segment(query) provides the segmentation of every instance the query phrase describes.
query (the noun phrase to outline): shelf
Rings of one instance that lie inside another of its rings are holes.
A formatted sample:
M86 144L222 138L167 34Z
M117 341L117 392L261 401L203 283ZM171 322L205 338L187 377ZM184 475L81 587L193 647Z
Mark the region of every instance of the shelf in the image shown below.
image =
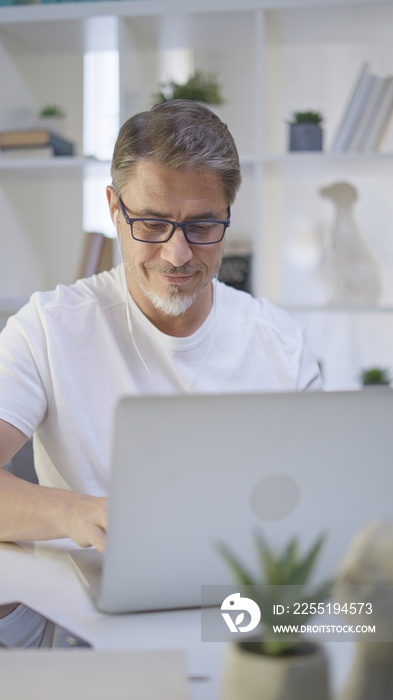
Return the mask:
M140 47L144 50L157 46L161 29L161 18L168 12L186 13L182 0L114 0L98 2L76 2L0 7L0 32L12 38L21 51L26 50L43 54L80 53L87 49L94 50L108 50L117 48L118 36L106 30L105 23L109 17L128 20L134 24L136 29L135 41L141 38L143 43ZM216 50L220 45L223 50L227 47L227 35L236 33L236 49L249 46L253 23L252 18L256 3L239 0L223 0L213 6L210 0L200 0L197 6L186 10L193 19L189 26L187 36L187 47L200 50L207 47ZM209 23L204 22L203 14L209 15ZM178 46L179 37L174 37L174 43Z
M327 153L303 153L271 154L260 155L247 153L240 155L241 165L245 167L254 166L261 164L274 168L282 168L297 175L306 168L305 174L310 174L310 170L327 170L331 167L344 166L356 167L358 173L364 170L370 176L370 165L380 168L386 167L392 173L393 153L354 154L348 153L339 154ZM9 158L0 155L0 173L27 171L44 172L49 171L59 173L73 169L84 169L91 173L100 173L104 174L110 169L111 161L100 161L93 158L76 156L66 156L50 158L39 158L27 157Z
M393 156L393 152L386 153L376 152L366 152L362 153L350 152L339 153L323 152L289 152L282 154L265 154L261 156L261 162L266 166L273 169L280 169L284 171L289 175L293 174L297 176L301 175L306 176L319 171L328 173L331 170L346 169L353 174L356 170L356 174L372 176L374 170L380 174L392 174Z
M391 30L393 19L393 9L390 0L339 0L335 2L297 2L275 3L271 9L278 12L270 12L270 19L276 38L281 42L295 44L316 44L331 43L342 44L366 42L375 42L391 44ZM354 5L356 5L356 17L354 20Z
M276 163L283 164L292 163L308 163L317 162L326 163L330 162L334 164L342 162L350 162L352 161L357 163L365 161L369 162L372 161L376 162L393 161L393 152L386 153L380 152L344 152L340 153L323 151L294 151L281 154L269 153L263 154L261 158L263 162L275 164Z
M224 21L226 14L233 13L235 26L237 14L241 20L241 14L261 10L268 10L269 22L274 28L274 34L280 42L303 43L311 42L376 40L390 43L393 18L393 9L389 0L345 0L344 7L342 0L300 0L215 0L214 4L209 0L200 0L191 8L185 8L184 0L104 0L95 2L58 2L0 7L0 32L4 30L23 46L41 53L56 53L82 51L86 46L86 23L89 19L113 17L126 18L150 18L155 20L166 13L181 13L190 12L196 17L203 13L213 14L221 13ZM114 48L110 33L100 32L101 48ZM216 42L226 41L226 32L223 28L214 34ZM357 6L357 19L353 21L353 5ZM238 33L236 45L242 33Z
M314 26L310 30L311 19L318 20L322 17L326 19L322 27L318 21L317 27L319 37L330 35L336 36L340 30L347 40L349 31L356 32L357 37L361 27L370 30L369 17L375 22L375 6L384 7L386 13L392 10L390 0L327 0L267 0L215 0L214 4L209 0L200 0L192 7L192 12L210 12L266 10L286 11L292 22L285 21L283 29L287 38L303 41L305 34L316 31ZM95 2L47 2L36 4L1 6L0 24L28 22L43 22L50 20L82 19L93 16L129 16L156 15L165 13L190 11L183 0L103 0ZM358 7L357 13L364 15L364 24L353 23L353 5ZM340 13L343 25L342 30L337 25L335 19L337 13ZM382 19L376 26L385 28L387 34L390 30ZM305 22L303 13L307 13Z
M76 156L60 156L49 158L18 157L12 158L6 158L6 156L0 156L0 176L19 175L22 173L28 176L41 177L46 177L48 174L57 176L66 175L77 170L80 174L93 175L107 175L110 170L110 161L100 161L93 158Z
M67 175L76 171L83 173L84 166L86 165L86 159L81 157L69 156L61 156L50 158L39 158L27 157L7 158L1 155L0 160L0 177L18 175L22 174L36 178L42 177Z
M283 304L280 306L290 313L313 313L322 314L329 313L372 314L389 314L393 313L393 306L381 306L367 307L351 305L353 306L313 305L289 305Z
M55 2L0 7L0 33L6 34L23 50L52 54L83 52L87 46L91 47L92 35L89 20L104 19L111 17L148 20L153 22L152 28L164 14L191 12L194 17L193 24L198 23L198 16L204 13L212 16L221 14L221 21L216 32L214 20L211 29L206 26L202 36L202 40L210 34L214 37L215 45L226 42L228 27L221 25L228 20L236 36L236 46L244 43L242 37L249 35L242 30L246 24L242 21L242 14L251 16L254 12L266 10L269 24L277 41L298 44L335 41L340 42L373 40L390 44L393 19L393 8L389 0L345 0L344 7L342 0L254 0L215 0L214 4L209 0L200 0L191 8L185 8L184 0L105 0L94 2ZM116 41L111 33L99 28L94 32L93 42L101 49L114 49ZM356 22L353 21L353 5L356 5ZM201 36L196 45L200 48Z

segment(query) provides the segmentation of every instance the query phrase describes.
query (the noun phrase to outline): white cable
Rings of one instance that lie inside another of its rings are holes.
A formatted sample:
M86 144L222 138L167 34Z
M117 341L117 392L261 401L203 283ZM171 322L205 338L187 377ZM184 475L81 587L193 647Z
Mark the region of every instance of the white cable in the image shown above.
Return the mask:
M213 287L213 325L209 345L207 349L206 353L200 366L191 384L186 392L186 396L190 393L206 361L211 349L215 333L216 319L216 311L217 305L216 301L217 291L217 283L216 285L217 280L214 280Z
M119 229L117 227L117 237L122 265L122 283L124 296L125 300L127 323L130 334L132 338L135 349L142 363L154 386L158 389L158 386L150 371L136 342L135 337L133 332L132 315L129 299L129 294L127 282L125 265L120 237ZM204 366L211 349L215 333L216 319L216 314L217 302L216 304L217 287L216 280L213 281L213 322L210 340L207 350L200 366L189 387L184 393L188 395L193 387L201 371ZM115 214L115 224L117 220L117 211Z
M122 284L125 303L128 329L132 338L134 346L141 361L153 384L156 386L156 383L139 349L134 336L132 323L131 316L131 310L129 302L129 294L127 282L125 265L122 248L121 239L121 235L119 230L116 226L117 233L117 237L119 248L120 255L122 263ZM117 211L115 214L115 223L117 223Z

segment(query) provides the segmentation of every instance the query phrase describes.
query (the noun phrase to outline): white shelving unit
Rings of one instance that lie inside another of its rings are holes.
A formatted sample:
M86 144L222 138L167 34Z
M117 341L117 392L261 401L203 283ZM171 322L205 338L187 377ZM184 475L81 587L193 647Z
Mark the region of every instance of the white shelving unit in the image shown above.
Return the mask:
M46 178L49 174L54 177L61 177L62 174L68 174L70 171L83 172L88 160L77 156L68 156L50 159L36 158L8 158L5 156L0 158L0 171L3 177L12 176L14 175L18 176L22 173L27 176L29 175L35 179L41 177Z
M305 327L314 352L321 359L327 388L354 388L359 386L360 368L379 364L392 368L393 323L391 311L393 304L393 249L391 245L393 229L393 208L391 194L393 183L393 130L386 134L382 152L373 154L345 153L329 153L330 147L360 65L367 60L372 70L381 75L393 73L393 58L390 51L393 22L393 7L391 3L343 3L336 6L326 3L307 7L302 3L266 11L264 42L266 69L264 87L265 122L264 150L262 154L264 221L259 273L260 291L273 300L291 309ZM358 228L378 261L382 280L382 291L377 309L352 308L338 309L329 305L332 294L326 244L335 213L332 204L320 196L319 190L327 185L343 181L352 184L358 193L354 214ZM300 109L318 109L324 114L324 153L287 153L287 120L292 112Z
M326 234L334 212L317 192L328 183L345 180L352 183L360 193L355 213L361 229L381 264L384 288L380 303L386 309L393 306L393 207L391 195L393 183L393 134L387 134L384 152L371 155L329 153L329 147L360 64L367 59L378 74L393 72L393 6L390 0L214 0L201 0L197 3L178 0L121 0L117 1L7 7L0 8L0 129L23 124L46 101L58 102L66 108L65 134L76 144L76 157L41 161L0 159L0 205L2 216L0 271L0 299L26 297L34 290L51 288L58 282L70 283L74 278L82 246L84 211L84 185L89 177L108 174L109 162L98 163L83 156L83 110L84 54L88 51L119 51L119 71L112 79L118 82L120 123L133 113L151 105L165 66L164 51L188 50L193 66L218 73L227 102L220 110L238 144L243 170L243 185L233 212L233 220L227 245L253 251L253 291L283 305L302 307L301 315L325 367L345 351L347 364L354 362L352 375L358 373L356 363L376 363L393 339L386 330L390 316L387 312L374 314L385 326L374 333L375 346L359 356L337 343L333 353L322 341L321 325L334 317L352 319L368 328L370 313L329 309L329 290L323 261L322 234ZM325 151L321 153L286 153L286 120L293 109L319 108L325 115ZM181 27L178 32L167 32L170 25Z

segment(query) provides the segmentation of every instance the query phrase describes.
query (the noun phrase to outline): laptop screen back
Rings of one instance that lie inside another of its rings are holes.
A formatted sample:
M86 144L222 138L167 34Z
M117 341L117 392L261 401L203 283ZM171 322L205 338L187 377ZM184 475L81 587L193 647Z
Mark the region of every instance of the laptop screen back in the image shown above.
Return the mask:
M123 399L118 406L115 425L108 536L100 607L108 611L147 610L199 606L202 585L233 584L231 575L217 550L217 543L225 543L254 571L257 567L253 533L262 532L273 547L281 548L296 534L304 550L323 532L327 537L316 573L316 580L333 576L338 562L347 549L353 535L372 520L391 517L393 476L393 393L389 390L369 390L361 392L293 393L156 397L131 397Z

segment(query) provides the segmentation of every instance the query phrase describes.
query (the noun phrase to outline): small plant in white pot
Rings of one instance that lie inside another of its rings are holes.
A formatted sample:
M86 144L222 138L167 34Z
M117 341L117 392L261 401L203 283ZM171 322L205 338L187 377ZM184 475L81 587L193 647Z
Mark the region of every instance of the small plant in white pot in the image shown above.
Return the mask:
M39 110L35 124L36 128L47 129L58 133L62 133L64 119L65 117L65 111L61 106L54 103L47 103Z
M323 151L323 132L322 125L324 117L320 111L310 110L304 111L294 111L289 121L289 151Z
M321 646L299 634L274 631L273 626L280 625L281 629L289 625L300 627L310 617L323 609L323 602L329 596L333 583L327 582L309 589L307 585L325 538L320 537L303 556L300 552L297 538L292 539L281 553L275 554L259 534L255 539L262 573L256 577L249 572L240 561L227 547L220 545L219 550L231 569L243 595L251 598L259 607L261 614L262 631L259 637L236 641L228 645L225 663L223 685L223 700L317 700L331 700L328 666L326 656Z

